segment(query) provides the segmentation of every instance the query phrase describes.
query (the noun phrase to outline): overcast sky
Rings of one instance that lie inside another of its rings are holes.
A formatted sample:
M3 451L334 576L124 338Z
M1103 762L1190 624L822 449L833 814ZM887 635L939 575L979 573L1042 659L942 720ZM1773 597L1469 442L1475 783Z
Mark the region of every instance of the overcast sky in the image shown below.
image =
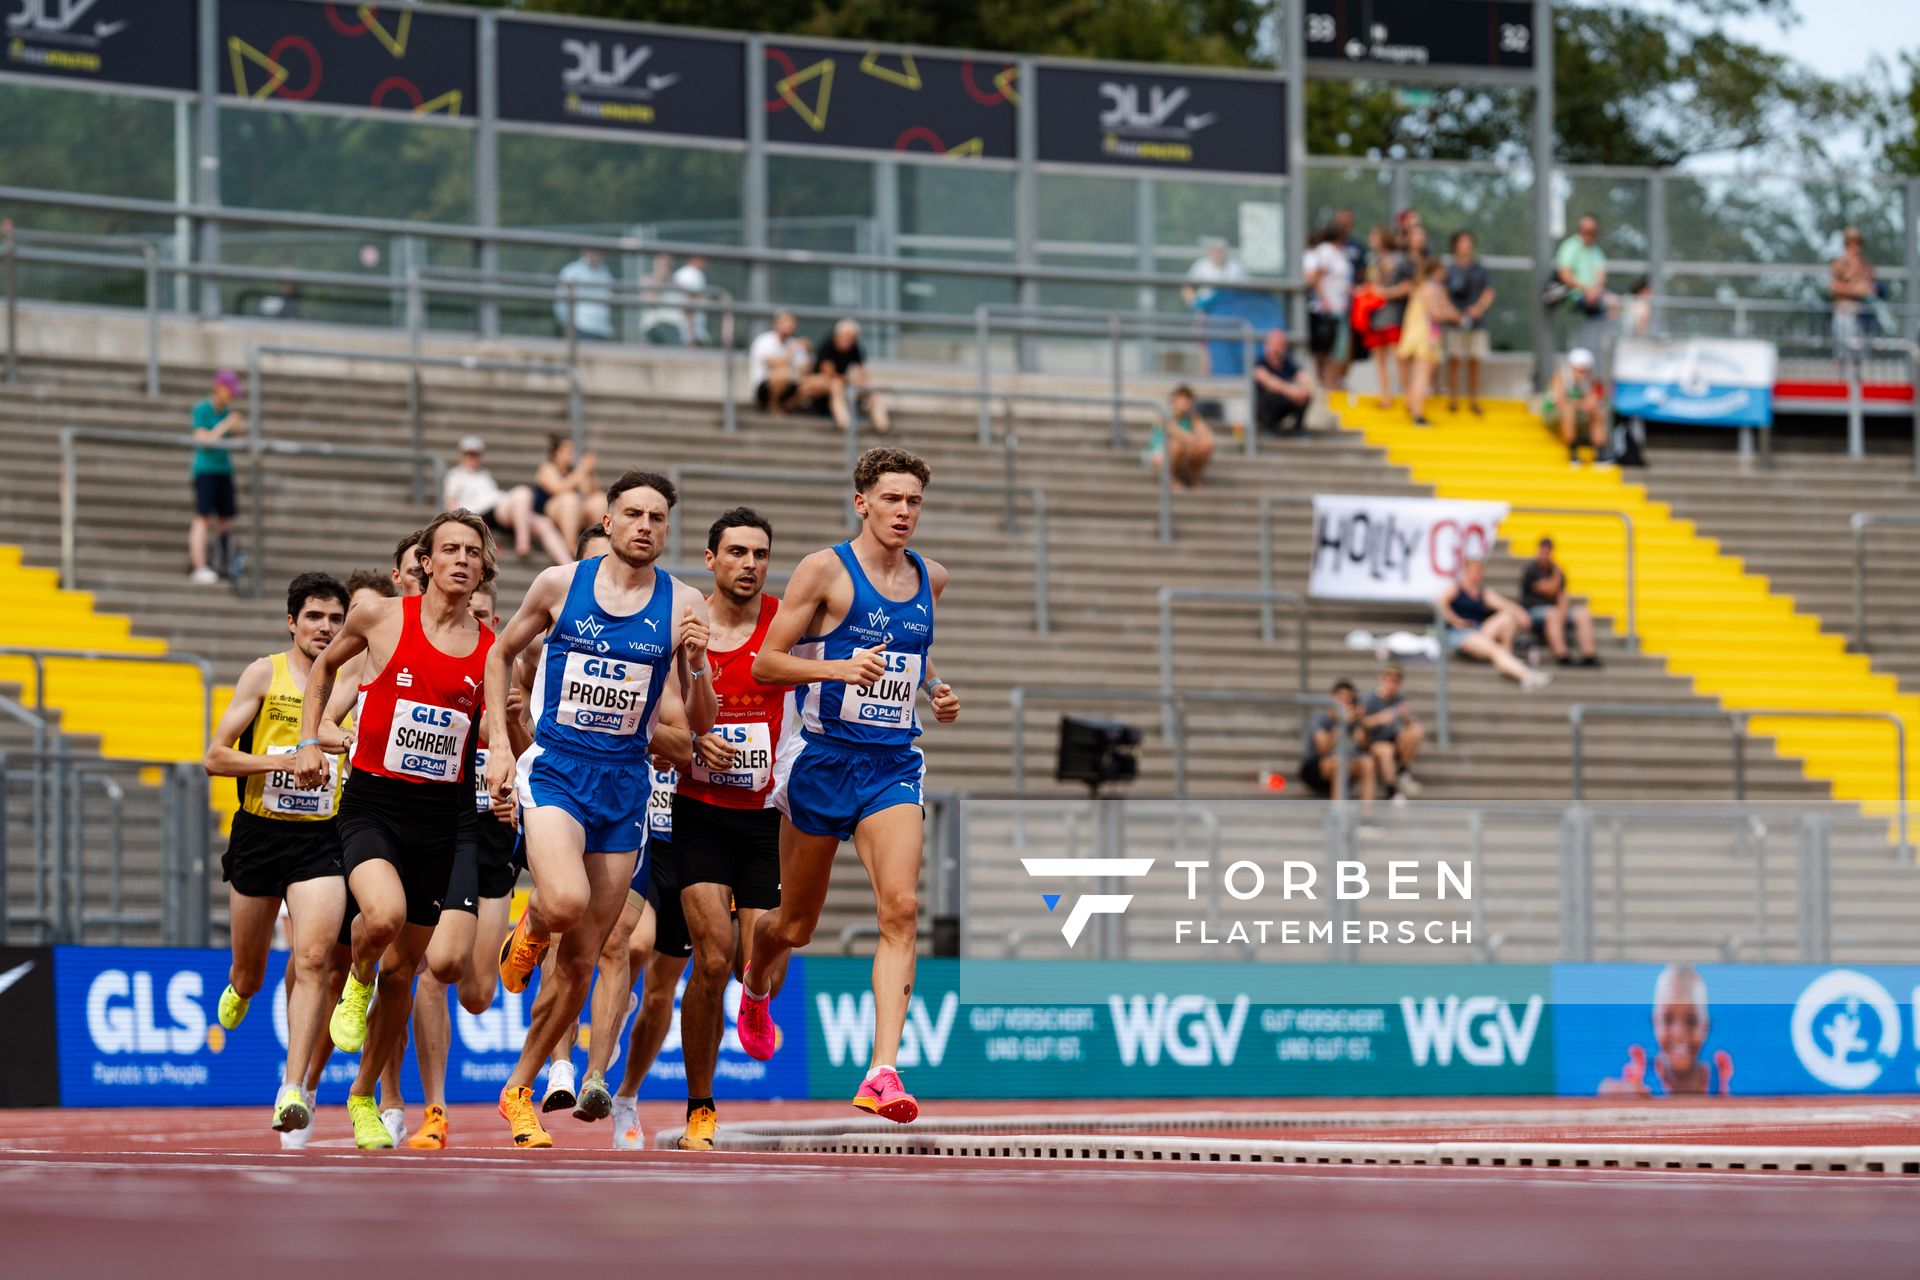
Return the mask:
M1756 43L1788 53L1832 78L1865 72L1872 56L1877 53L1891 61L1896 51L1920 48L1920 0L1795 0L1803 20L1785 34L1771 21L1750 21L1733 24L1735 32ZM1676 8L1684 7L1685 0L1668 0Z

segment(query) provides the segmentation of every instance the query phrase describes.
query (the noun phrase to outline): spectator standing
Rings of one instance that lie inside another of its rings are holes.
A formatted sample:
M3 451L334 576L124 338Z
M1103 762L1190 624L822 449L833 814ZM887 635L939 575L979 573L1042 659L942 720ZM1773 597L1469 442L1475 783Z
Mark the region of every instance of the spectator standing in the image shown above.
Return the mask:
M559 273L554 312L558 328L563 335L568 331L570 322L568 296L570 285L572 296L571 328L581 339L610 342L614 337L613 317L611 304L614 278L598 249L586 249L579 258L563 267Z
M1412 219L1402 232L1406 252L1417 270L1433 257L1429 234L1423 223L1419 221L1417 214L1412 214Z
M1599 667L1592 616L1585 602L1574 600L1568 593L1564 570L1554 560L1554 545L1551 538L1543 537L1538 543L1535 557L1523 567L1520 588L1520 604L1527 613L1533 626L1541 631L1553 656L1563 666ZM1576 660L1567 643L1567 623L1573 621L1579 654Z
M1372 260L1368 278L1382 302L1372 313L1365 332L1364 345L1373 354L1378 387L1378 403L1380 408L1392 408L1394 383L1388 374L1400 339L1408 299L1415 281L1414 268L1395 232L1387 226L1376 226L1371 233ZM1409 374L1402 360L1398 366L1399 385L1404 393Z
M533 512L533 488L525 484L504 491L483 464L485 445L480 436L469 434L459 441L460 462L447 471L443 488L443 509L451 511L466 509L482 517L495 532L512 534L517 555L528 556L535 536L555 564L572 563L571 547L562 542L551 519Z
M672 281L680 301L706 302L711 295L706 271L707 259L700 254L688 258L672 275ZM688 335L688 345L711 345L706 312L689 308L682 311L682 327Z
M781 311L775 315L770 329L756 336L749 348L750 380L759 409L784 415L790 413L802 379L812 363L811 348L805 339L797 337L797 319L791 311Z
M1579 466L1580 434L1585 433L1592 446L1596 466L1608 462L1607 443L1610 430L1610 416L1603 383L1597 374L1595 356L1588 348L1578 347L1568 353L1552 375L1547 393L1542 403L1542 418L1551 427L1555 427L1568 450L1570 464Z
M568 433L551 433L546 458L536 470L532 487L532 510L535 516L543 516L552 522L563 544L572 547L584 526L600 523L606 512L606 501L595 475L598 455L590 449L576 460L574 441Z
M1830 287L1832 294L1832 335L1842 357L1857 359L1862 348L1864 339L1877 329L1877 324L1871 324L1871 308L1877 293L1875 269L1864 255L1864 238L1859 228L1850 226L1843 231L1843 253L1830 264Z
M1650 277L1642 276L1632 284L1622 309L1622 332L1628 336L1643 337L1652 336L1654 324L1654 287Z
M1550 674L1529 668L1514 654L1514 645L1528 619L1518 605L1485 585L1485 564L1481 559L1466 560L1457 578L1436 601L1447 632L1442 640L1451 651L1489 663L1504 676L1519 683L1527 691L1539 690L1551 682Z
M1329 224L1338 235L1337 246L1347 257L1350 269L1349 278L1351 285L1356 289L1368 280L1369 256L1367 246L1355 233L1355 217L1350 209L1342 208L1335 211ZM1349 354L1355 355L1364 349L1362 342L1363 333L1354 326L1349 339Z
M859 338L859 324L850 317L837 322L816 355L812 372L802 379L799 400L809 409L828 414L841 430L849 430L851 422L850 402L868 418L876 431L884 433L890 429L888 413L880 397L869 390L870 380Z
M1313 716L1306 734L1299 771L1300 779L1319 796L1330 796L1340 772L1339 755L1343 735L1351 745L1347 768L1348 795L1357 786L1364 806L1370 807L1376 795L1376 760L1368 749L1361 707L1351 681L1339 680L1332 687L1330 705Z
M1182 385L1175 388L1170 396L1168 417L1164 425L1156 426L1149 451L1150 459L1155 466L1170 466L1173 485L1185 491L1197 487L1215 449L1215 438L1209 425L1195 414L1195 395L1190 387Z
M244 417L232 405L242 386L236 372L224 368L215 374L208 397L195 404L191 412L192 439L196 445L190 466L195 507L189 530L190 581L201 586L220 582L233 568L231 529L237 506L231 454L218 444L246 426ZM210 526L212 531L211 564L209 555Z
M1606 254L1599 243L1600 223L1595 215L1587 212L1578 219L1575 233L1564 240L1557 250L1555 260L1555 279L1568 291L1563 314L1573 317L1572 333L1565 345L1604 351L1606 318L1608 307Z
M686 325L686 311L675 303L681 300L677 289L673 287L674 265L671 254L660 253L655 255L648 275L643 279L640 294L643 305L638 321L643 340L651 345L683 346L691 344L692 336Z
M1383 667L1375 688L1362 699L1361 707L1368 751L1373 756L1380 788L1392 797L1396 806L1423 790L1411 767L1424 741L1423 730L1403 692L1404 671L1396 662Z
M1441 325L1455 315L1444 287L1444 264L1434 258L1419 260L1416 281L1402 326L1402 336L1396 348L1405 382L1407 409L1415 426L1429 426L1425 413L1426 399L1432 388L1441 353Z
M1458 412L1464 368L1469 412L1477 416L1483 414L1479 399L1482 363L1491 352L1485 317L1496 299L1490 273L1477 256L1475 236L1468 230L1456 231L1450 243L1451 255L1445 270L1445 290L1457 318L1442 328L1443 353L1448 363L1448 411Z
M1305 418L1315 390L1312 376L1303 371L1290 353L1288 335L1283 329L1273 329L1267 333L1261 358L1255 367L1253 375L1256 388L1254 411L1256 429L1268 435L1281 435L1284 428L1288 434L1299 436L1305 433Z
M1331 390L1344 389L1345 372L1351 357L1352 330L1348 319L1354 279L1351 259L1342 247L1340 230L1331 225L1316 233L1301 265L1309 291L1309 347L1321 385Z

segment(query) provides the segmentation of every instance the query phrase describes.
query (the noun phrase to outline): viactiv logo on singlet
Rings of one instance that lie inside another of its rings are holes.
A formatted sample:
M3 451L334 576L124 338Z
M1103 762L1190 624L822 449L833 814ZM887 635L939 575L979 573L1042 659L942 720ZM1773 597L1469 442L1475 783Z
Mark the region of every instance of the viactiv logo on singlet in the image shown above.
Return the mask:
M577 730L627 736L639 731L650 687L652 671L651 664L571 651L565 657L560 698L556 710L556 722Z
M313 788L300 788L292 771L277 769L265 775L261 796L261 808L269 813L291 816L330 817L334 812L340 762L335 756L326 755L327 774L323 783ZM264 754L271 756L291 756L297 749L291 744L268 748Z
M470 720L468 716L454 709L397 698L394 709L383 763L388 772L427 781L457 781Z
M924 655L907 653L881 652L886 669L870 686L845 686L840 703L840 718L846 721L888 728L910 729L913 724L914 699L921 680Z
M733 746L738 753L732 768L727 770L710 770L696 755L691 770L693 780L702 784L740 788L750 791L760 791L770 784L773 752L770 726L764 722L716 723L710 734Z

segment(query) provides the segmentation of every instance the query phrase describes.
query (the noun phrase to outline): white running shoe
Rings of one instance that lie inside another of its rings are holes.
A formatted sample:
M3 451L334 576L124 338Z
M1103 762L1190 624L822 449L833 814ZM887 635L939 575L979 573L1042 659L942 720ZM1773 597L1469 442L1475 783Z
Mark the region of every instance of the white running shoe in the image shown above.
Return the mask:
M404 1110L398 1106L380 1111L380 1118L392 1137L395 1149L404 1146L409 1131L406 1124Z
M1521 687L1528 692L1534 692L1545 688L1552 683L1552 675L1548 672L1541 670L1529 670L1522 676Z
M645 1136L637 1117L637 1098L615 1094L613 1102L613 1128L612 1147L617 1150L639 1150L645 1148Z
M202 567L192 571L189 576L189 581L196 585L209 585L216 584L221 581L220 576L211 567Z
M576 1080L574 1063L568 1059L550 1063L548 1070L548 1081L542 1104L542 1111L549 1113L556 1111L572 1109L576 1102L575 1090Z

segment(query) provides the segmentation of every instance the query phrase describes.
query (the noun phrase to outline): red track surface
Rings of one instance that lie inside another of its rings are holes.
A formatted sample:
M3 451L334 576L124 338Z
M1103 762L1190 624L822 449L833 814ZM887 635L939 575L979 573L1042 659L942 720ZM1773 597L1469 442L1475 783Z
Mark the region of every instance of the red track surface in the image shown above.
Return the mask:
M1920 1273L1920 1180L1879 1176L1021 1163L979 1160L609 1152L606 1127L555 1120L556 1150L526 1153L503 1148L504 1127L488 1107L455 1108L452 1149L442 1153L352 1151L341 1107L321 1108L314 1144L303 1154L280 1154L262 1108L223 1110L0 1112L0 1276L226 1277L528 1276L556 1268L688 1269L690 1275L984 1274L1400 1276L1715 1277L1890 1276ZM1496 1131L1503 1138L1590 1132L1565 1120L1566 1100L1459 1103L1460 1124L1383 1125L1368 1132L1427 1138ZM938 1115L1139 1110L1431 1111L1445 1102L939 1103ZM1903 1101L1860 1119L1801 1103L1777 1105L1784 1128L1857 1143L1920 1114ZM726 1122L851 1115L833 1104L727 1105ZM1473 1125L1474 1110L1555 1112L1550 1126ZM641 1118L653 1130L678 1123L677 1108L649 1104Z

